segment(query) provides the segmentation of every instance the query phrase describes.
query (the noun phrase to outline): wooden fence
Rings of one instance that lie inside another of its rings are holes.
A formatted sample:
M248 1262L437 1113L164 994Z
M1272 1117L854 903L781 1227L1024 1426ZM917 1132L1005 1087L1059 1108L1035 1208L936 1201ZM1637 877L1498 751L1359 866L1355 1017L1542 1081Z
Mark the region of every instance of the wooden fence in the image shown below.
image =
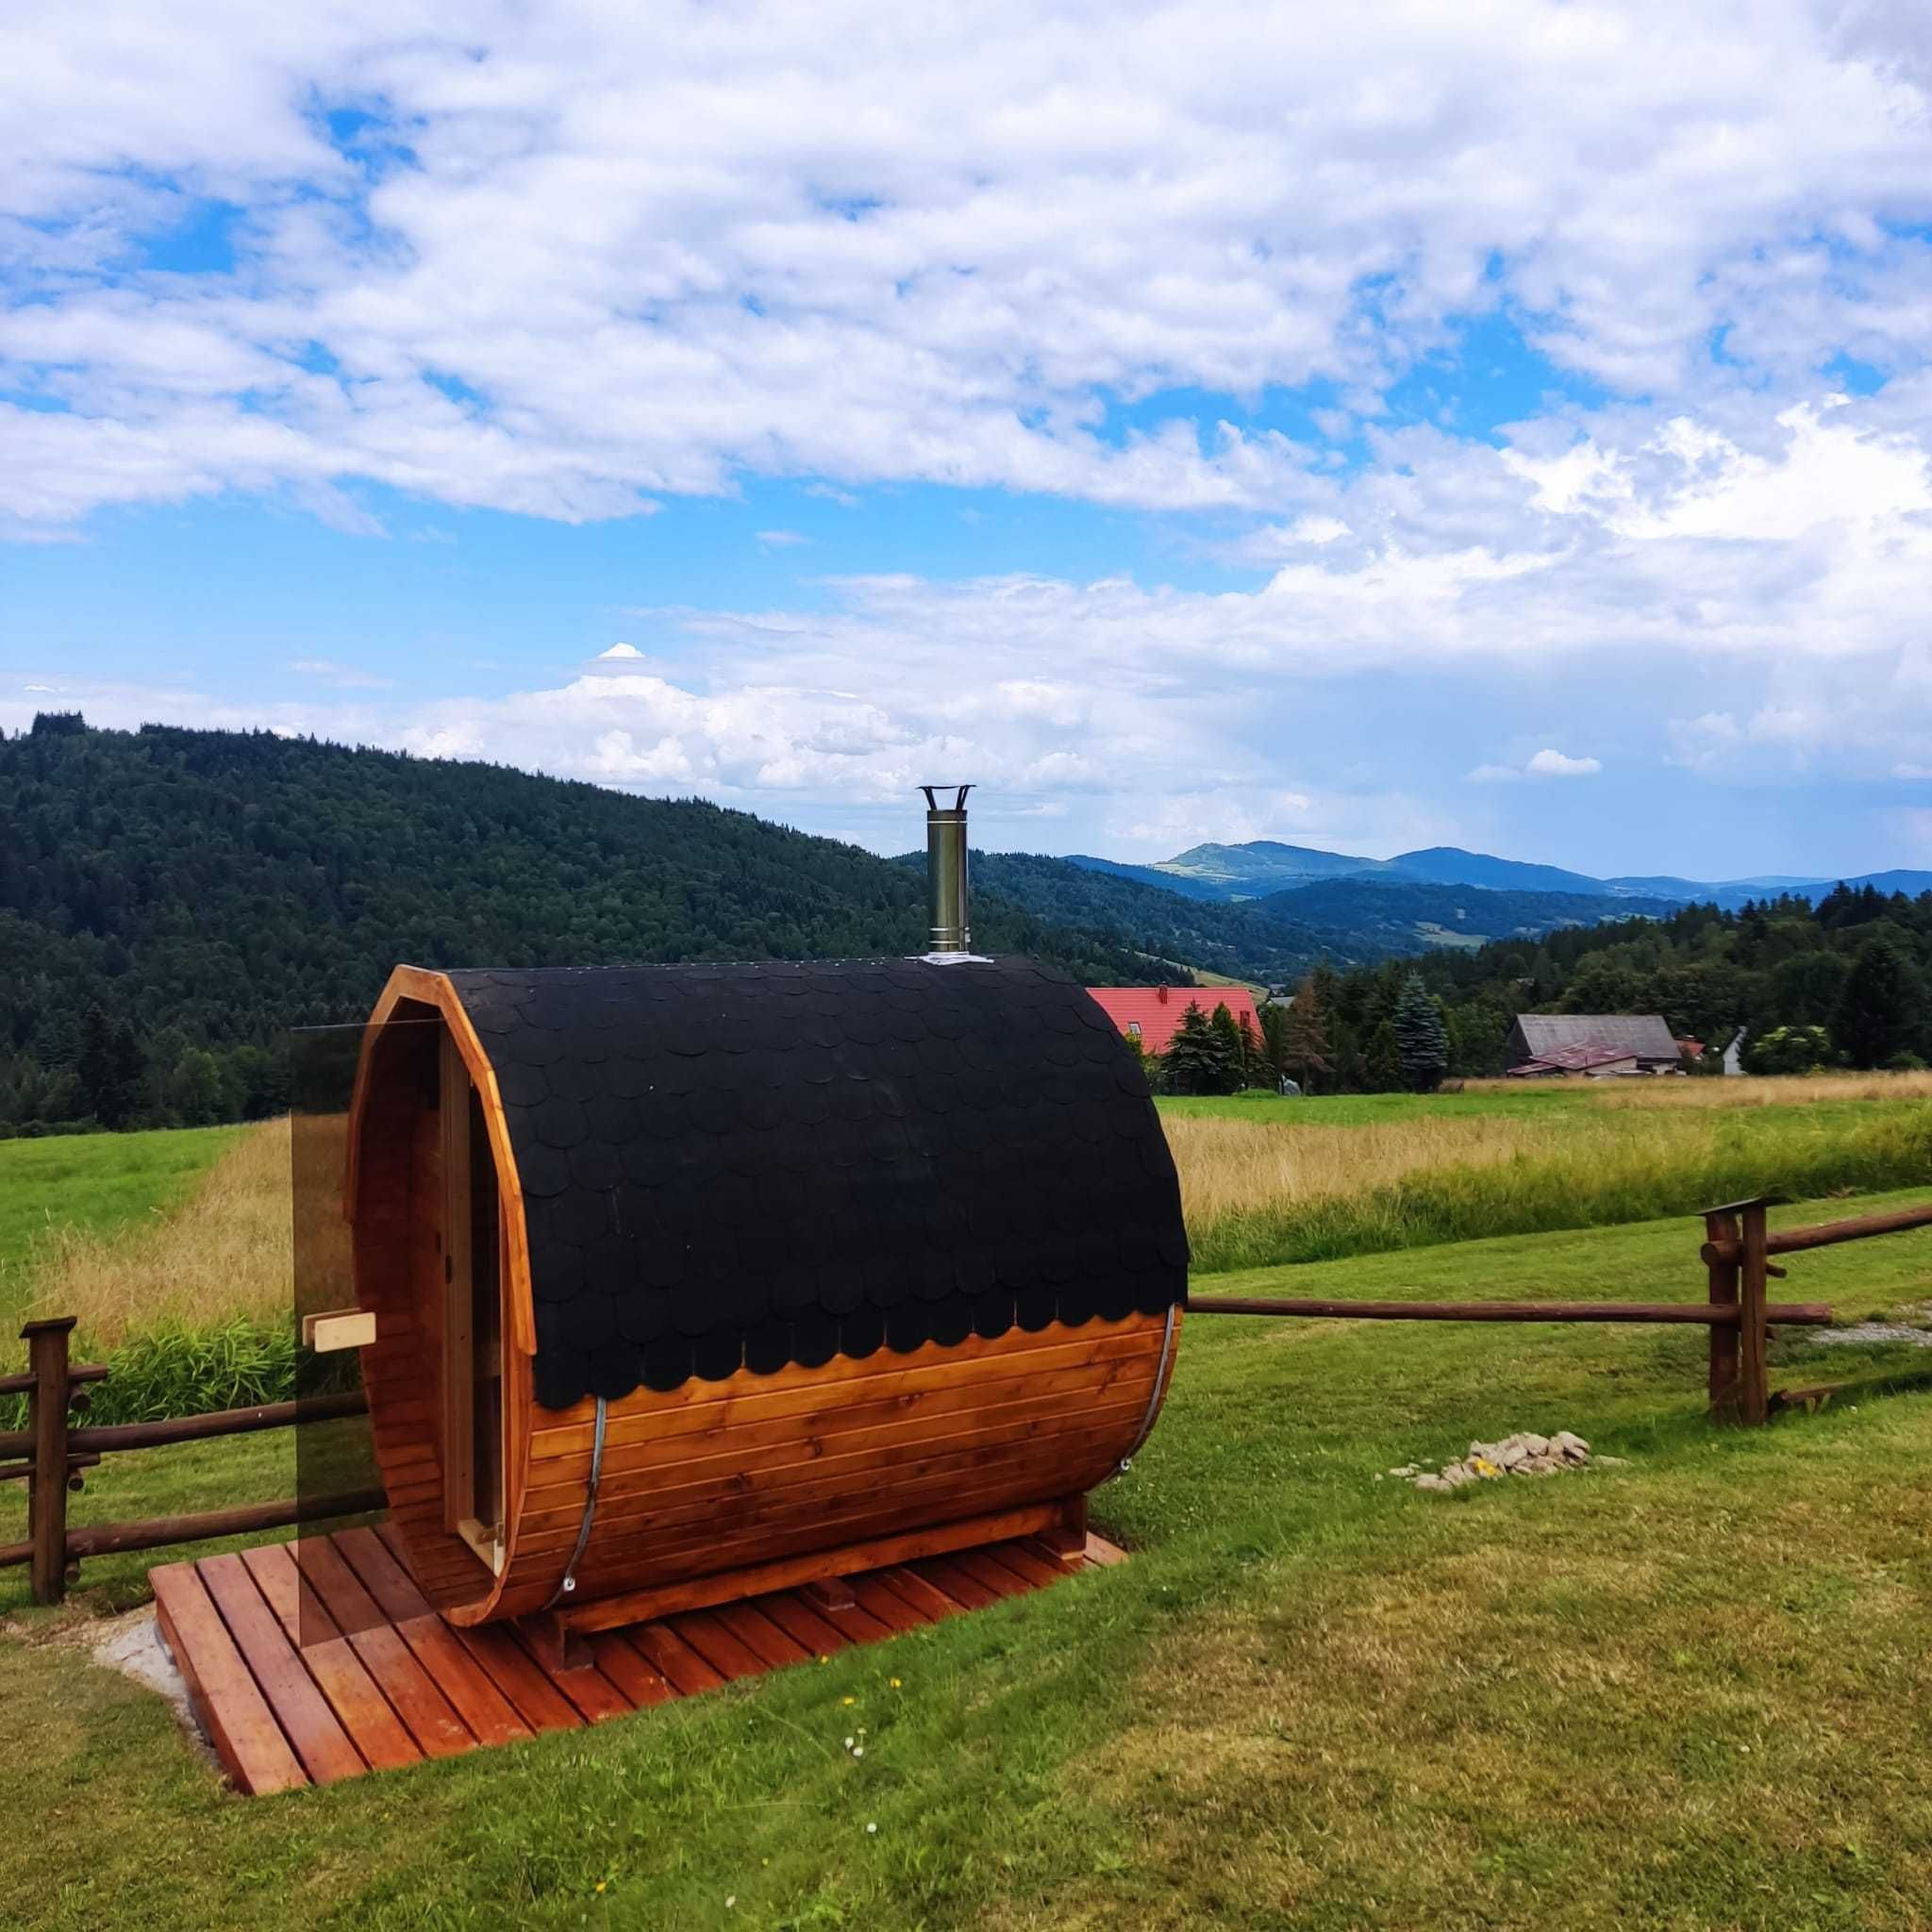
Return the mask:
M25 1393L30 1406L27 1430L0 1433L0 1478L29 1482L29 1540L0 1547L0 1567L31 1562L34 1601L58 1604L85 1557L158 1547L374 1511L387 1507L380 1489L283 1500L192 1514L68 1529L66 1499L105 1454L235 1435L367 1413L360 1391L169 1420L108 1426L71 1426L70 1415L87 1408L87 1386L106 1379L107 1368L68 1360L73 1317L31 1321L20 1332L30 1352L27 1374L0 1378L0 1395ZM1679 1324L1705 1325L1709 1331L1707 1392L1713 1416L1761 1424L1774 1408L1829 1393L1820 1390L1770 1393L1765 1345L1773 1326L1830 1324L1834 1315L1828 1304L1769 1304L1767 1283L1786 1274L1770 1257L1932 1225L1932 1206L1770 1233L1766 1211L1783 1197L1768 1196L1707 1208L1701 1258L1708 1271L1705 1303L1524 1302L1419 1302L1190 1296L1188 1313L1414 1321Z
M359 1391L152 1422L93 1427L70 1425L70 1415L87 1409L87 1387L108 1377L105 1366L69 1362L69 1341L75 1317L29 1321L20 1333L30 1353L26 1374L0 1377L0 1395L25 1393L28 1399L28 1428L0 1434L0 1478L25 1479L29 1485L28 1540L0 1547L0 1568L30 1562L35 1603L58 1604L84 1557L159 1547L379 1510L387 1505L380 1489L272 1501L191 1514L69 1529L67 1495L83 1488L83 1473L110 1453L233 1436L366 1413L366 1397Z
M1932 1206L1770 1233L1767 1210L1785 1197L1768 1196L1717 1206L1704 1211L1706 1240L1699 1252L1708 1273L1706 1303L1526 1302L1416 1302L1189 1296L1188 1313L1382 1320L1526 1323L1654 1323L1705 1325L1709 1331L1707 1395L1714 1418L1761 1424L1776 1407L1809 1404L1830 1392L1824 1389L1782 1392L1774 1398L1768 1388L1767 1343L1771 1328L1789 1325L1829 1325L1834 1318L1828 1304L1769 1304L1768 1282L1786 1274L1769 1257L1932 1225Z

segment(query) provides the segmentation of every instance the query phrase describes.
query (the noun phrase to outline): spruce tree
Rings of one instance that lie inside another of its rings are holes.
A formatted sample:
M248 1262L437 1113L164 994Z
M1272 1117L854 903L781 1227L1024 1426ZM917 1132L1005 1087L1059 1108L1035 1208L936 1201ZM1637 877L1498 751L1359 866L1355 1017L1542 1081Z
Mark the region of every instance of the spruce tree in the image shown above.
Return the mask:
M1284 1028L1284 1058L1286 1069L1306 1091L1313 1092L1317 1074L1325 1075L1332 1070L1324 1008L1313 974L1304 977L1294 992Z
M1845 980L1833 1027L1835 1041L1855 1068L1874 1070L1910 1046L1917 1021L1920 986L1913 964L1890 936L1871 939L1861 947Z
M1210 1023L1223 1058L1224 1068L1223 1077L1226 1083L1219 1091L1233 1093L1248 1084L1247 1071L1249 1053L1244 1028L1238 1024L1224 1001L1216 1005Z
M1432 1091L1441 1081L1449 1063L1449 1043L1439 1008L1424 988L1419 974L1411 972L1404 980L1392 1020L1402 1083L1413 1092Z
M1195 1095L1224 1094L1235 1091L1240 1079L1240 1066L1230 1055L1227 1042L1197 1002L1191 1001L1163 1056L1166 1090L1175 1094Z

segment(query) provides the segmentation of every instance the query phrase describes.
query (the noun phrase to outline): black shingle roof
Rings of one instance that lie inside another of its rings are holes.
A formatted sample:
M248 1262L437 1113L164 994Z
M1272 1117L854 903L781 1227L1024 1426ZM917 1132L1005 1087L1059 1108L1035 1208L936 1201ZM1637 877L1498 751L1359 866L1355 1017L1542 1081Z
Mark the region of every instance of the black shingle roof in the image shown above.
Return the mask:
M1085 989L1029 960L939 965L911 960L451 972L449 976L495 1070L525 1202L537 1328L536 1399L545 1407L754 1372L1045 1326L1161 1312L1185 1295L1188 1255L1175 1171L1136 1057Z

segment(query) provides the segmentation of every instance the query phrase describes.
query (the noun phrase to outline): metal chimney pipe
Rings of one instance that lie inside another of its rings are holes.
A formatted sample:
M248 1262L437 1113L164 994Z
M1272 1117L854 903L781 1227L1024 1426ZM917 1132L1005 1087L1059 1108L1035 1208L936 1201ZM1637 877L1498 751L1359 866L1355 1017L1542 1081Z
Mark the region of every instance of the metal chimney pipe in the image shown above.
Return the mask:
M965 783L955 788L922 786L927 803L929 941L929 957L972 956L969 913L968 845L966 799L973 786ZM954 788L958 795L951 806L941 806L935 791Z

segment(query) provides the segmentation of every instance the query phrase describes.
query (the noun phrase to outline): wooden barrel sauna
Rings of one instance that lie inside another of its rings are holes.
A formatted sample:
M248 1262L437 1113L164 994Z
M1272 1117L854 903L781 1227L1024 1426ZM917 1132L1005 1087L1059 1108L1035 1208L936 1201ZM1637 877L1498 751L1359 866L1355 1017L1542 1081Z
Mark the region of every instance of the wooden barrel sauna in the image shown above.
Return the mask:
M567 1629L618 1623L1084 1521L1084 1496L1146 1439L1174 1367L1188 1260L1175 1171L1137 1057L1086 991L1030 960L1001 958L436 972L399 966L375 1008L357 1076L348 1183L358 1307L376 1320L362 1357L377 1463L418 1583L459 1624L553 1611Z

